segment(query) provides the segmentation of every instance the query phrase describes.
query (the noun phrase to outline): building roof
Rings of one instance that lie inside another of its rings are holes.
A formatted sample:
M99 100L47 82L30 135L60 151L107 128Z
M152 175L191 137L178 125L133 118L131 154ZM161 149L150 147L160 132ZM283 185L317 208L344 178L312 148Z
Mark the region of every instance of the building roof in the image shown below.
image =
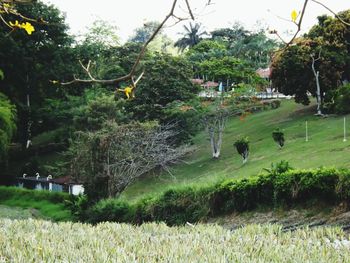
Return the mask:
M204 81L205 80L199 79L191 79L191 81L194 85L195 84L201 85Z
M210 81L208 81L201 85L202 86L208 88L212 87L216 87L220 85L216 82Z
M266 69L259 68L257 71L256 69L256 73L262 78L270 78L271 70L270 68L264 68Z
M83 183L76 181L78 180L74 180L72 177L68 176L61 177L47 180L47 178L45 177L39 177L38 179L35 177L30 177L28 176L24 178L22 177L18 177L18 180L23 181L29 181L40 182L44 182L48 183L49 182L62 185L70 185L81 184Z

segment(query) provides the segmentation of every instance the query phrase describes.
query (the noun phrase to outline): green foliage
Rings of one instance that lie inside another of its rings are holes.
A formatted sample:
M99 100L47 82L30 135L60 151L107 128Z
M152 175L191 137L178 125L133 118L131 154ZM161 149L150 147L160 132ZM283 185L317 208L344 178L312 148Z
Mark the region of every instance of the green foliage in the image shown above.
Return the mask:
M0 93L0 163L2 163L5 159L6 154L8 145L13 137L16 130L16 110L15 106L11 104L7 97L4 94Z
M281 101L279 100L272 100L270 106L271 104L271 108L274 109L276 109L280 107L281 105Z
M273 176L277 176L278 175L286 172L292 170L294 170L295 169L291 167L288 161L284 160L281 160L281 161L275 164L273 163L271 163L271 168L264 168L265 171L269 174Z
M118 123L124 123L128 121L128 114L124 111L125 101L121 100L115 100L113 95L108 95L102 94L88 101L87 104L82 106L74 112L74 117L73 117L75 129L78 130L97 130L101 129L104 123L111 121Z
M162 120L164 114L163 109L170 103L176 101L187 101L195 98L198 91L198 87L194 86L190 81L192 74L191 68L187 61L181 58L163 54L164 55L159 54L151 59L145 62L145 75L138 85L136 91L134 99L129 101L126 106L128 112L133 112L135 118L139 120Z
M230 28L222 28L215 30L211 32L212 39L221 43L226 46L226 51L227 55L246 61L248 64L256 69L260 67L265 68L269 66L270 60L271 55L278 46L277 42L268 38L265 33L265 29L261 29L256 32L251 32L247 30L240 24L236 23Z
M349 73L350 49L350 27L346 26L338 19L325 16L319 17L319 23L312 28L309 33L295 41L295 45L290 46L283 51L275 54L272 69L271 77L273 84L278 90L287 95L295 95L295 101L305 105L309 104L308 92L315 96L316 92L316 88L315 77L311 70L312 60L310 56L313 54L317 59L317 54L320 54L320 58L315 64L316 71L320 71L319 76L322 100L324 99L323 94L329 97L330 93L338 87L342 80L350 79ZM350 22L350 10L338 13L345 21Z
M117 199L106 199L99 202L86 212L84 212L88 214L87 218L88 222L92 223L96 223L110 221L121 222L131 222L130 213L132 212L131 207L128 203L121 201Z
M34 1L28 5L18 5L18 11L23 15L27 17L32 17L49 21L49 25L42 23L35 23L35 30L32 35L28 35L23 30L14 32L7 36L8 29L2 22L0 26L0 67L6 77L1 82L2 92L7 95L16 106L18 115L18 138L22 144L26 144L27 136L28 121L29 111L32 123L31 130L33 136L44 130L48 130L50 127L43 127L41 123L41 119L37 112L45 98L59 98L62 94L64 89L57 89L57 85L50 84L50 80L66 80L71 78L71 74L74 70L76 63L75 55L71 48L74 39L67 34L68 27L64 21L64 17L57 8L52 5L47 5L39 1ZM26 96L29 91L31 108L32 109L28 109L26 103ZM12 17L10 21L15 20Z
M175 125L174 129L178 131L174 143L178 144L191 142L192 137L202 129L202 119L204 112L204 110L198 99L192 99L194 100L184 102L180 101L175 101L168 104L167 105L164 110L164 116L161 122L168 123L172 123Z
M235 141L234 146L239 154L242 156L244 164L247 160L249 155L249 141L247 137L245 137L240 139L239 139Z
M76 197L63 193L56 192L40 191L28 190L20 188L14 187L8 187L0 186L0 203L8 206L15 207L30 208L34 208L40 211L42 215L46 217L55 221L70 221L74 219L69 209L65 204L68 200L72 200Z
M243 83L241 82L250 83L254 83L259 80L259 79L254 70L243 60L238 59L233 57L226 56L221 58L212 58L199 63L198 66L198 70L199 74L207 76L211 79L220 81L224 81L229 80L234 83Z
M311 170L292 170L287 161L281 161L269 169L267 174L262 174L247 179L235 180L230 179L210 187L195 189L189 187L169 190L159 196L149 197L134 203L128 203L115 199L103 200L94 205L87 214L87 220L95 223L108 220L123 222L143 223L149 221L163 221L170 225L177 225L189 222L197 222L207 217L230 213L237 211L241 212L264 206L275 207L286 204L290 205L303 203L312 200L325 201L334 204L335 202L350 201L350 171L322 168Z
M272 134L273 140L278 144L281 149L283 147L285 142L284 133L278 128L276 129L272 132Z
M336 90L336 95L334 99L335 108L335 112L339 114L346 114L350 113L350 84L348 84L342 86Z

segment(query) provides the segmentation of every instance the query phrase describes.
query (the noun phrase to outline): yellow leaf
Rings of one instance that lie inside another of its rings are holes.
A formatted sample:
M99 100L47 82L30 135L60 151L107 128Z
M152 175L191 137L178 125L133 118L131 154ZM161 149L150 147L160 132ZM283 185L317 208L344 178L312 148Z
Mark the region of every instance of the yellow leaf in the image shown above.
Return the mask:
M296 22L297 16L298 18L298 12L297 14L296 10L293 10L291 14L291 18L293 22Z

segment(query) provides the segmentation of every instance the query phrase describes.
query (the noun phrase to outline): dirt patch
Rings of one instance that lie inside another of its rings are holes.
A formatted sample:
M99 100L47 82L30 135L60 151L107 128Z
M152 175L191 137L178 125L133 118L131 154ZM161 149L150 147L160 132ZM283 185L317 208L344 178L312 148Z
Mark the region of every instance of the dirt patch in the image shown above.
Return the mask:
M207 223L215 223L231 230L237 229L249 224L278 224L282 225L285 231L293 231L299 228L306 227L312 228L322 226L337 226L343 228L344 231L350 233L350 207L341 203L340 205L331 207L331 206L318 205L314 207L304 208L299 207L286 210L284 209L280 209L257 211L253 211L241 213L235 213L225 216L208 220Z

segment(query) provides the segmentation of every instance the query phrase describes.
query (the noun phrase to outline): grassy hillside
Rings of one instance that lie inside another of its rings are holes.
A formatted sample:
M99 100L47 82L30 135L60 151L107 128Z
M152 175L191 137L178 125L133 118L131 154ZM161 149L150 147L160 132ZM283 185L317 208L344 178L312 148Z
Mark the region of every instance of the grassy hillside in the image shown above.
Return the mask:
M135 226L123 224L103 223L93 226L86 224L61 223L57 224L49 222L32 220L14 221L1 219L0 224L0 258L5 262L163 262L347 262L350 257L350 242L346 236L339 228L321 228L313 230L305 229L292 232L283 232L281 226L275 225L251 225L237 230L233 232L218 226L202 225L169 228L163 224L144 224L140 226Z
M228 122L223 141L222 154L219 160L212 160L207 133L203 132L195 138L195 144L199 149L182 164L178 165L171 170L171 174L164 174L159 177L146 178L135 183L128 188L122 197L131 200L135 200L145 195L159 193L169 188L193 185L199 186L213 183L226 178L241 178L257 174L270 166L272 162L276 162L287 159L294 168L313 168L323 166L334 166L338 168L350 168L350 136L348 142L343 142L343 116L331 116L324 118L314 116L315 106L304 106L296 104L292 101L284 101L279 109L266 111L248 116L244 121L234 118ZM242 136L248 136L250 141L250 156L247 164L242 165L242 161L233 146L233 141ZM286 144L284 148L280 150L273 140L271 133L276 128L280 128L285 132ZM308 121L309 131L309 141L305 143L305 121ZM348 127L350 135L350 117Z

